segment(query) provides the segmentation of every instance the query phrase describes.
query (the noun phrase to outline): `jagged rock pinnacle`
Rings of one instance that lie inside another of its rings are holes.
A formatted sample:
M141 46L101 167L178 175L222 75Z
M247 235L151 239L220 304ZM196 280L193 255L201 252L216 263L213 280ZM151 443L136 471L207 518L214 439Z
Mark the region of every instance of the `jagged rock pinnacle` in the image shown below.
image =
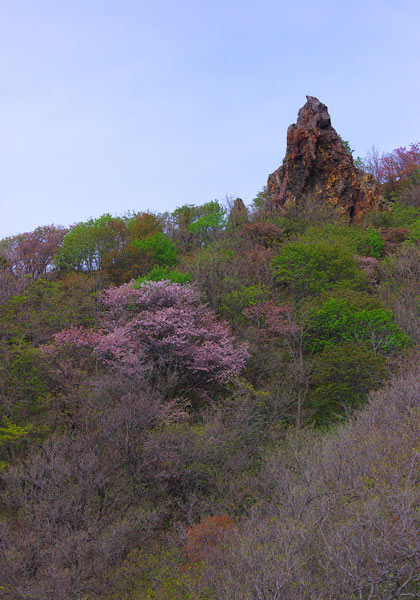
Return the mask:
M351 153L345 146L341 138L332 126L327 106L312 96L307 96L307 103L299 110L296 124L289 125L287 136L287 149L283 164L269 176L267 186L272 204L285 211L292 205L298 205L309 198L313 202L327 202L337 214L343 216L350 221L359 220L364 213L380 205L382 196L371 176L366 175L355 167Z

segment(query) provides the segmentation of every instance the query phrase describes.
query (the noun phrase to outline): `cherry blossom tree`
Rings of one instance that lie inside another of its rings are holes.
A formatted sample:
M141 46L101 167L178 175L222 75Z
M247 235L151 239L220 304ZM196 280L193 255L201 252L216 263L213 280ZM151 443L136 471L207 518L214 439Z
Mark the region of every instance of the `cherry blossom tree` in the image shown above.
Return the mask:
M100 328L97 332L80 328L73 328L60 332L54 336L55 346L71 345L90 348L103 364L131 376L142 374L148 378L167 382L167 387L185 391L206 387L210 382L226 383L239 375L248 357L247 344L236 344L227 324L218 320L213 312L202 303L198 292L191 284L182 285L163 280L156 282L146 282L137 290L129 284L110 288L102 293L101 297L104 309L100 322ZM45 347L46 352L54 352L54 346Z

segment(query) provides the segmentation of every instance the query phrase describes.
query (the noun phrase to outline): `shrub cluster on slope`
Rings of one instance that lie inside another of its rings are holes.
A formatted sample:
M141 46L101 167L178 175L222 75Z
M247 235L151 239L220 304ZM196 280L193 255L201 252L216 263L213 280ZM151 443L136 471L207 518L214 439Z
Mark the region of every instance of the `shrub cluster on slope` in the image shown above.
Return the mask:
M419 446L417 369L405 363L420 342L419 205L415 197L416 170L409 168L394 183L392 208L368 215L363 225L342 225L327 209L307 200L283 215L270 208L262 191L249 211L238 198L224 209L217 201L177 208L172 214L137 213L118 217L106 215L69 228L47 227L0 241L0 596L6 600L185 599L198 600L280 598L414 598L418 596L417 450ZM401 366L406 375L380 390ZM368 409L361 408L375 389Z
M420 592L420 572L418 568L420 558L419 479L419 401L420 397L419 372L417 367L408 375L393 381L389 387L373 397L369 407L359 414L355 420L321 439L307 432L291 437L283 448L276 450L268 460L261 478L262 500L243 523L234 541L208 556L210 574L206 575L218 598L234 599L261 598L285 599L316 598L322 599L375 598L416 598Z

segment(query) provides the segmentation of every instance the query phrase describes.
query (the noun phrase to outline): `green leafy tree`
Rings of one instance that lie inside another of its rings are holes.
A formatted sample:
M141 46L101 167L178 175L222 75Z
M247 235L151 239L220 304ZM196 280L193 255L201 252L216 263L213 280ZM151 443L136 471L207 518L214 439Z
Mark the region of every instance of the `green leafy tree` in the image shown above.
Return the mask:
M387 355L394 354L408 344L408 339L399 327L394 322L392 312L380 307L358 307L344 299L332 297L323 302L321 306L312 310L307 318L308 336L308 346L312 352L318 353L329 347L346 342L366 344L375 354L380 353Z
M187 229L191 224L194 220L200 216L200 208L194 205L186 204L179 207L172 212L171 217L171 221L173 225L180 228Z
M127 235L124 219L117 217L113 217L109 214L105 214L100 217L75 225L66 235L61 246L55 256L54 261L56 268L65 271L74 270L80 272L89 272L101 270L107 254L119 248L124 245Z
M201 207L201 215L192 222L188 227L189 232L198 237L203 244L206 241L214 234L223 229L226 223L226 212L217 201L213 201L206 204Z
M392 204L392 208L391 213L393 219L392 224L393 227L410 227L420 216L420 208L411 206L406 206L400 202L397 201Z
M361 288L365 285L366 279L354 260L351 252L340 245L320 241L311 244L299 242L294 242L284 246L279 255L272 260L274 279L279 283L289 287L297 300L313 294L317 294L325 290L331 290L337 286Z
M309 400L312 407L316 412L315 419L317 423L324 424L339 417L343 417L349 410L355 408L365 401L369 391L376 389L385 378L387 373L384 355L374 353L367 345L351 342L344 343L332 346L328 346L314 358L310 393Z
M3 419L3 425L0 425L0 472L8 466L8 459L13 457L15 450L19 448L27 439L33 427L29 424L24 426L20 426L14 423L9 418L5 417ZM5 460L1 460L2 455Z
M359 243L358 250L361 255L367 256L371 256L378 259L382 258L384 252L384 248L385 244L384 240L377 230L370 227L366 233L366 240L363 240Z
M156 266L170 267L175 265L177 261L177 249L176 245L168 236L163 233L159 232L140 240L135 240L133 243L140 252L144 260L144 263L150 265L150 267Z
M262 208L266 205L268 204L270 197L269 199L269 194L266 186L264 186L257 194L253 200L252 201L253 208L257 210Z
M409 233L407 239L409 243L413 243L418 244L420 241L420 219L417 219L411 224Z

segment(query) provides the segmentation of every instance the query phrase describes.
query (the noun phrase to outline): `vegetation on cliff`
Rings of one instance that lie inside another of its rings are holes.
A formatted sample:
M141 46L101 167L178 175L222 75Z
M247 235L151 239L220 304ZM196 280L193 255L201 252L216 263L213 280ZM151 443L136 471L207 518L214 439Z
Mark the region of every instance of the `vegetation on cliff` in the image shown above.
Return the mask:
M418 144L383 156L370 155L362 167L377 178L375 190L383 200L368 206L359 197L354 219L349 219L350 195L339 211L309 194L287 205L273 199L265 188L248 209L240 199L180 207L170 214L137 213L114 217L108 214L68 228L48 226L0 241L0 597L9 600L153 600L283 599L416 598L420 595L420 525L418 507L420 500L420 388L418 362L420 339L420 154Z

